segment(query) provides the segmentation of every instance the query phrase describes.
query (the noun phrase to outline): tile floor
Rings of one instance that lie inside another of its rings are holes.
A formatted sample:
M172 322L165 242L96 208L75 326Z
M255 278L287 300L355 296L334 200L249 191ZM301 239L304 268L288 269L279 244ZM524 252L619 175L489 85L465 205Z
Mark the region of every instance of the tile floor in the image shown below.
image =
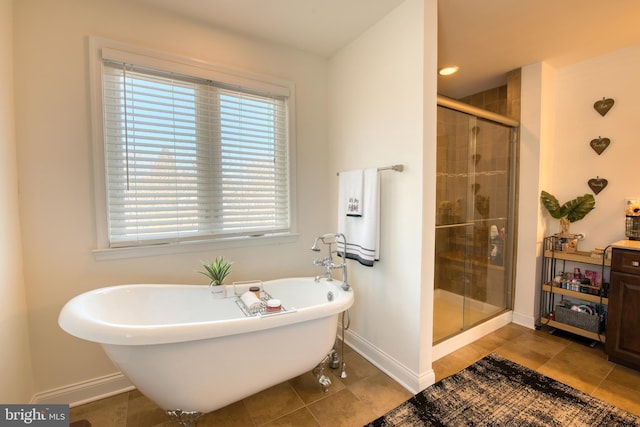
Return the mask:
M339 371L328 370L333 383L328 393L323 394L311 372L287 381L202 417L197 426L238 427L307 426L361 426L385 413L410 397L410 393L354 351L347 349L345 355L348 371L347 379L339 379ZM433 363L436 381L455 373L491 352L496 353L634 413L640 415L640 372L626 368L608 361L600 345L590 349L584 342L569 335L550 335L546 330L534 331L517 325L511 324ZM71 421L88 420L93 427L119 427L174 426L167 419L165 413L136 390L70 409Z

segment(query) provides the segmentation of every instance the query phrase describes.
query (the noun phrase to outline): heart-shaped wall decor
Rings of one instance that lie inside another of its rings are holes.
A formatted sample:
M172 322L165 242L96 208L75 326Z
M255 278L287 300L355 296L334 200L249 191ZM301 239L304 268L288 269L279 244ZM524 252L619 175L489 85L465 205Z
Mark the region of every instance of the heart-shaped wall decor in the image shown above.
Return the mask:
M596 195L600 193L608 184L608 180L607 180L603 178L598 177L590 179L589 178L588 184L591 189Z
M593 150L599 155L601 155L610 144L610 140L611 139L607 138L598 137L598 138L591 140L590 145Z
M594 108L600 115L604 117L614 104L614 100L610 98L603 98L603 99L595 102L594 104Z

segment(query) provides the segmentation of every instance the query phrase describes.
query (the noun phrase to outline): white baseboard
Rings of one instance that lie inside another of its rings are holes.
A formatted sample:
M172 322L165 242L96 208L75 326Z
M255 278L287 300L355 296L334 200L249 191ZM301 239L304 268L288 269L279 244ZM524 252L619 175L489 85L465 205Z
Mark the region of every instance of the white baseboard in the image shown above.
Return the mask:
M73 407L98 400L135 389L135 386L121 373L116 373L90 380L38 393L34 396L31 403L36 404L68 404Z
M352 331L348 330L345 333L345 340L347 344L370 362L380 369L413 394L417 393L435 382L435 373L431 368L427 373L417 374L394 358L381 350L368 341Z
M513 314L511 310L486 321L466 331L456 335L448 339L443 342L433 346L432 362L437 360L494 331L512 322Z
M513 323L532 329L535 329L536 319L532 316L528 315L524 315L520 313L514 311L513 316Z

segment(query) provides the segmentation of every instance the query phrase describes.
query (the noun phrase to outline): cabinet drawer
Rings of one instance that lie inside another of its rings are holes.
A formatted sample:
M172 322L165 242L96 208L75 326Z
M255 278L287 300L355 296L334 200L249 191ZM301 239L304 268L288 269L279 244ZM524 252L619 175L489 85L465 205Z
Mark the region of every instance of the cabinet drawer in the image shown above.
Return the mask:
M640 275L640 251L619 249L613 248L612 261L611 265L613 270L631 274L636 274Z

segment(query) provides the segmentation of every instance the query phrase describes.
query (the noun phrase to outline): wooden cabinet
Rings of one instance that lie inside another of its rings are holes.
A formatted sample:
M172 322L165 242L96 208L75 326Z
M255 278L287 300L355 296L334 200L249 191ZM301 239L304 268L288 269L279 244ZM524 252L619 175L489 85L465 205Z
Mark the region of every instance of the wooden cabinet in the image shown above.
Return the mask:
M569 252L558 250L559 240L563 235L555 235L544 238L542 266L542 277L539 325L545 325L585 337L594 340L594 345L598 342L605 342L605 323L607 307L609 303L604 286L591 286L566 280L567 275L571 276L574 269L580 268L581 273L598 273L600 282L605 283L606 268L611 264L605 255L593 257L590 252ZM561 306L563 301L570 301L578 305L588 306L593 313L574 312ZM564 277L559 281L558 276Z
M606 351L610 360L640 370L640 242L625 241L613 244L613 250L609 298L609 306Z

